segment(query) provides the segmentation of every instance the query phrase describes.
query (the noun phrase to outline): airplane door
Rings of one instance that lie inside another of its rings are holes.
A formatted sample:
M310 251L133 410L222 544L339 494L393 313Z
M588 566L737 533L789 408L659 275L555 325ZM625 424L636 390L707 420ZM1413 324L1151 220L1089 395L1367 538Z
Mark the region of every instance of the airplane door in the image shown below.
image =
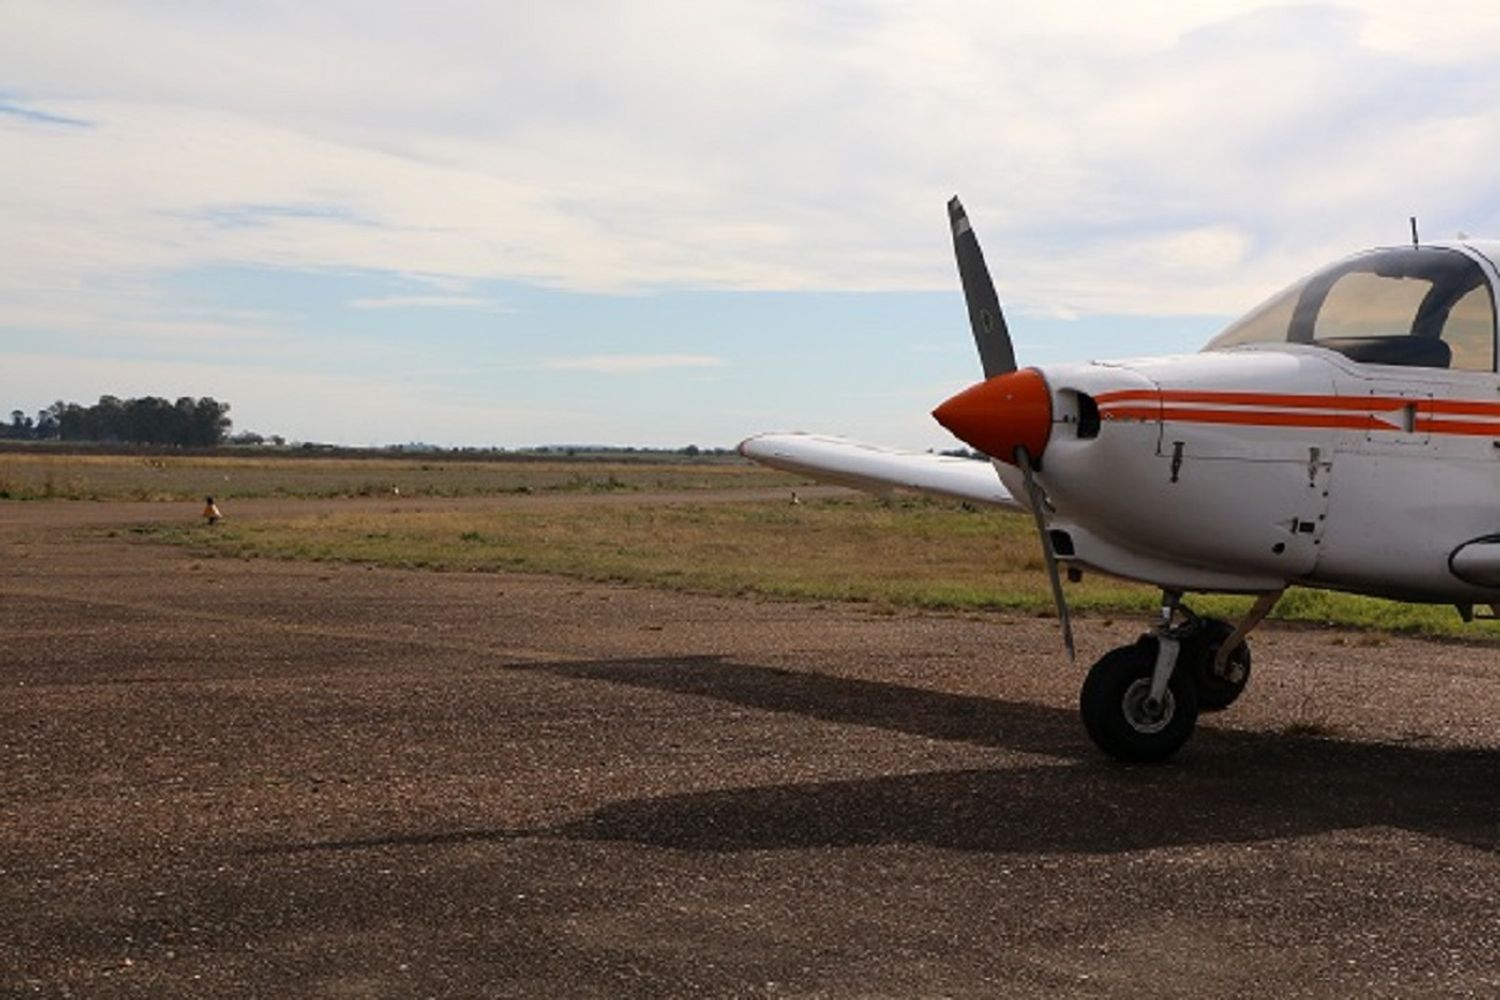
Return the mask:
M1158 459L1169 482L1193 480L1199 506L1189 517L1218 518L1221 543L1239 559L1262 559L1261 569L1295 580L1313 571L1326 522L1329 494L1328 483L1336 453L1337 429L1327 405L1333 398L1333 381L1325 366L1287 355L1274 359L1285 369L1268 374L1260 384L1277 386L1274 391L1233 389L1164 389Z
M1339 436L1337 466L1330 479L1331 506L1315 572L1318 580L1365 590L1419 591L1427 588L1436 592L1454 583L1448 561L1453 550L1467 540L1500 532L1500 381L1494 373L1415 369L1341 380L1340 394L1365 401L1371 425L1366 431L1347 431Z
M1189 524L1194 538L1212 538L1216 557L1294 580L1307 576L1315 567L1327 520L1331 477L1336 452L1331 434L1322 429L1299 428L1297 441L1285 437L1271 440L1195 434L1196 426L1165 421L1160 474L1167 480L1166 497L1182 496L1182 502L1175 505L1177 518Z

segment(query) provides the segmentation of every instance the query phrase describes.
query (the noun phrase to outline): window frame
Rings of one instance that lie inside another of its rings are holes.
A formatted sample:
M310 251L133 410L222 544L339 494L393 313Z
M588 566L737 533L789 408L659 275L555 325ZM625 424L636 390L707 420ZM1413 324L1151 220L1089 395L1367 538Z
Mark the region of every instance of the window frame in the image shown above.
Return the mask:
M1339 351L1335 338L1315 339L1318 320L1336 283L1352 274L1373 274L1382 278L1426 280L1430 285L1410 319L1410 327L1405 334L1389 334L1379 338L1399 341L1403 338L1440 339L1454 307L1478 287L1485 288L1489 309L1489 368L1482 369L1443 367L1415 364L1407 365L1426 369L1495 373L1500 359L1500 327L1495 290L1484 267L1471 256L1456 248L1430 246L1376 249L1335 263L1284 289L1240 318L1211 340L1204 350L1226 349L1247 344L1296 343ZM1281 340L1260 339L1222 343L1227 337L1250 324L1257 317L1282 311L1289 300L1295 300ZM1451 349L1454 342L1443 341Z

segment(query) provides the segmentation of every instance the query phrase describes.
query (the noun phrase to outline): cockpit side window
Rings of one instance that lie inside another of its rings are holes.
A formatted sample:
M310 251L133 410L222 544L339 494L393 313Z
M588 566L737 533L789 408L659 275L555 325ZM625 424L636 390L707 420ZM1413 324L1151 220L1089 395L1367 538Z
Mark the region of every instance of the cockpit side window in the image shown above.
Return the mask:
M1250 343L1290 342L1311 344L1333 350L1359 362L1494 372L1496 320L1492 291L1479 265L1459 251L1430 247L1376 251L1341 262L1288 289L1225 330L1206 347L1211 350Z
M1413 320L1432 287L1431 283L1420 279L1387 276L1365 271L1352 271L1339 276L1327 292L1312 319L1311 342L1334 341L1348 338L1405 337L1413 335Z
M1448 343L1452 351L1452 367L1459 370L1486 372L1494 371L1496 358L1495 327L1496 316L1492 293L1487 284L1483 284L1467 292L1450 310L1441 332L1442 339Z

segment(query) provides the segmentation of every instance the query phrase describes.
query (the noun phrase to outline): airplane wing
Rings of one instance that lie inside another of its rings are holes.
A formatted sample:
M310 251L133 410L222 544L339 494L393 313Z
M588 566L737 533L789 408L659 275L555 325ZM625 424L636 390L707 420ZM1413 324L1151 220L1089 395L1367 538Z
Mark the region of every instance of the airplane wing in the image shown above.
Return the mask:
M1017 510L1026 510L1005 489L990 462L960 457L904 451L873 446L838 437L800 433L766 433L744 440L738 448L741 454L763 465L800 474L822 481L880 494L904 490Z

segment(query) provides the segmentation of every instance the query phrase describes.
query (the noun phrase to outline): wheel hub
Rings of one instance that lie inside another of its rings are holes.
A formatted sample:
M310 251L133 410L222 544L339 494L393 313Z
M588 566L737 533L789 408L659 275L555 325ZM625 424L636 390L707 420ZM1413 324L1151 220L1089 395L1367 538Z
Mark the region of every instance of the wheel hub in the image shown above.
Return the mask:
M1175 706L1175 699L1169 688L1158 702L1150 697L1151 681L1149 677L1143 677L1132 683L1125 692L1122 703L1123 715L1132 728L1141 734L1155 734L1165 729L1173 717Z
M1244 656L1237 649L1235 653L1231 653L1228 661L1221 670L1216 662L1212 662L1210 669L1214 675L1231 684L1240 684L1246 679L1247 673ZM1211 652L1217 652L1217 646Z

